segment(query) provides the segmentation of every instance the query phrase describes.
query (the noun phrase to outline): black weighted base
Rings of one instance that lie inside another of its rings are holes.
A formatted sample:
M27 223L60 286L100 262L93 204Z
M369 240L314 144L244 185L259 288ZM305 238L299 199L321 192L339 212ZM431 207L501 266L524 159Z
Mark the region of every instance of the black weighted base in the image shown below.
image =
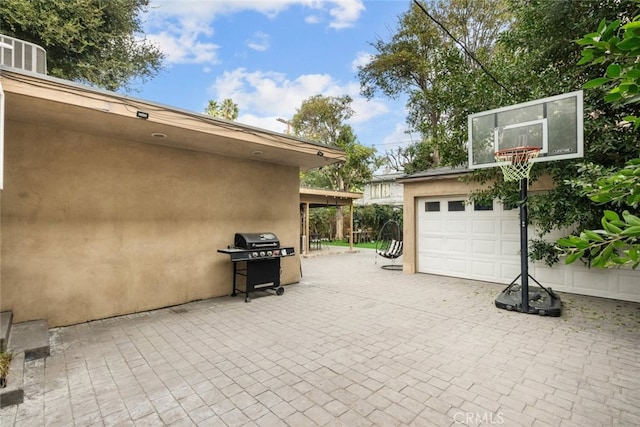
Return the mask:
M536 314L544 316L548 316L557 317L561 315L561 310L562 304L560 298L549 288L530 286L528 290L529 300L528 314ZM522 301L522 292L521 285L512 283L499 294L495 301L496 307L511 311L523 312Z

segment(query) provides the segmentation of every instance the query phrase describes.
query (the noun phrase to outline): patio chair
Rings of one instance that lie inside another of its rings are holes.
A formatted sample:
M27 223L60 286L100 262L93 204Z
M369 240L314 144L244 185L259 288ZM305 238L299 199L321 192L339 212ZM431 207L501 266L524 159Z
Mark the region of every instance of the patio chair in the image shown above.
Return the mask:
M383 226L379 234L376 245L376 255L391 260L391 264L382 265L381 268L389 270L402 270L402 265L398 264L395 264L396 259L400 257L403 253L403 248L402 231L400 225L395 220L388 220Z

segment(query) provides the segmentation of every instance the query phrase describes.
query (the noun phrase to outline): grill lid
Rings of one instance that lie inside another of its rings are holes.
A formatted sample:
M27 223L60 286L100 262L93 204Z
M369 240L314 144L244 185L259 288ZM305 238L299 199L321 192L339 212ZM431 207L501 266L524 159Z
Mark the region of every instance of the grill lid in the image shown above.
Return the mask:
M269 248L277 248L280 244L276 235L269 232L263 233L235 233L234 246L238 248L248 249Z

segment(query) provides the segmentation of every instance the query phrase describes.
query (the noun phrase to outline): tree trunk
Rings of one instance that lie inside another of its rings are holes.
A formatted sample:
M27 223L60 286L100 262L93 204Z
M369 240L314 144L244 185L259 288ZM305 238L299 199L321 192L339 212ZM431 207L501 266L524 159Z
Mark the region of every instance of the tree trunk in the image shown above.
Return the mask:
M336 239L341 241L344 237L344 228L343 226L344 214L341 206L336 206ZM338 174L337 181L337 186L339 191L345 191L344 186L345 186L343 178Z
M342 240L344 236L344 229L343 225L344 217L342 206L337 206L336 215L336 240Z

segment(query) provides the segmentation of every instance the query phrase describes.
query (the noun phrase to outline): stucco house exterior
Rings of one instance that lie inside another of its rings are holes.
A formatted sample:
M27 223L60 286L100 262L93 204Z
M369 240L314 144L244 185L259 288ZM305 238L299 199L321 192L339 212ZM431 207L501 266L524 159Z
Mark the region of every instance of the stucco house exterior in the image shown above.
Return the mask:
M519 209L501 205L496 199L491 205L478 206L468 202L469 193L479 188L476 184L467 184L459 179L471 170L442 168L410 175L400 180L404 187L404 239L403 272L408 273L426 273L508 284L520 274L520 256ZM566 266L562 260L550 269L542 262L529 263L529 273L544 286L565 292L630 301L640 302L640 271L626 268L601 270L588 268L579 262ZM547 177L533 183L528 190L530 194L552 188L553 181ZM562 236L559 233L545 237L552 241ZM529 238L535 237L535 230L529 227Z
M0 66L0 82L4 104L3 125L4 139L4 186L0 194L1 224L0 311L13 310L14 322L45 318L54 327L231 294L232 270L229 257L216 251L232 244L235 232L274 232L282 245L298 247L300 236L299 172L345 160L343 151L297 138L117 94L42 75ZM300 259L298 255L282 259L282 284L296 283L300 278Z

